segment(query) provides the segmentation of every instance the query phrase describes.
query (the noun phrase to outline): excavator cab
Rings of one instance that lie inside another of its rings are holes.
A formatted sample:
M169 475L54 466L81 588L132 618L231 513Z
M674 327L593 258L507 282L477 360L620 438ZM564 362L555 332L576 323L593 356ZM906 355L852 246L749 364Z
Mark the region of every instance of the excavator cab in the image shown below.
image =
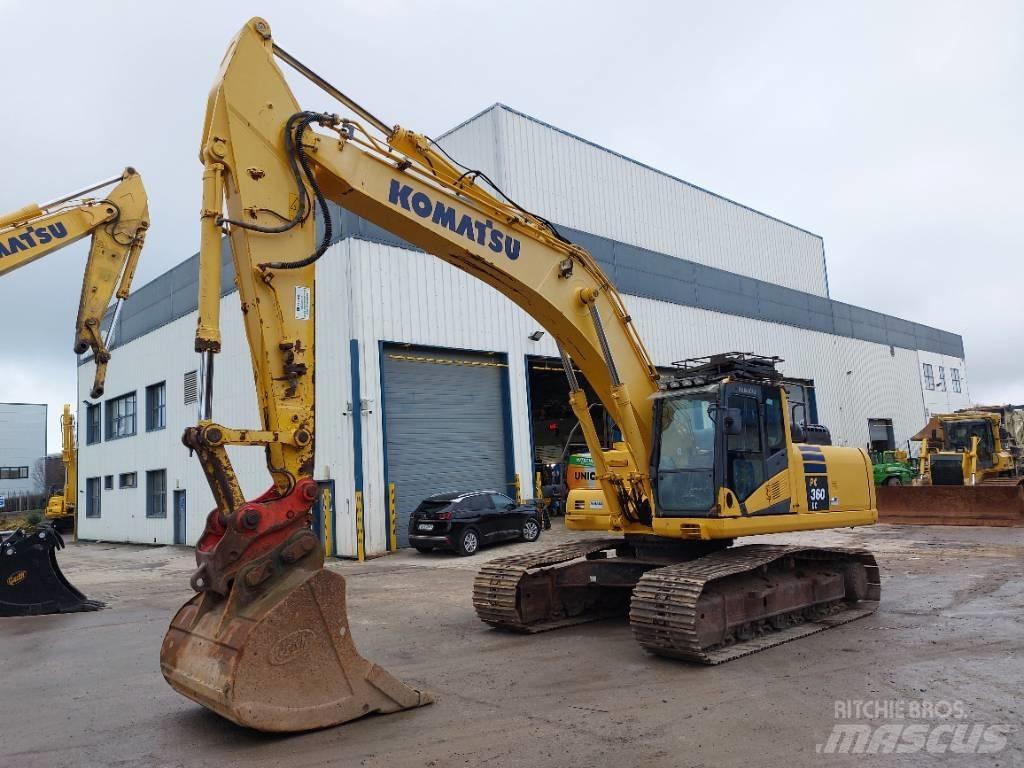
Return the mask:
M756 490L768 480L788 468L783 396L779 385L730 382L717 385L699 386L680 392L669 389L655 404L655 417L658 430L652 472L659 516L709 516L715 514L719 488L729 489L725 504L737 504L741 509Z

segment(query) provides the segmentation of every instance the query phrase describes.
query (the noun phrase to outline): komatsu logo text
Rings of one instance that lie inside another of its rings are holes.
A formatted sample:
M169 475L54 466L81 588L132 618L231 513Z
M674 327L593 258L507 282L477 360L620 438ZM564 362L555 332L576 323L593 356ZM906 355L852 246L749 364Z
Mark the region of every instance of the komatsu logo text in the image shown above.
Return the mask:
M22 251L29 251L40 245L45 245L56 239L61 239L67 236L67 230L64 224L59 222L38 228L30 226L21 234L0 239L0 257L9 256Z
M434 223L447 228L454 233L464 236L471 242L488 248L495 253L504 252L509 259L514 260L520 256L521 241L495 228L493 220L480 221L464 213L460 218L455 209L440 201L434 201L424 192L415 192L411 186L401 184L398 180L391 180L388 202L407 211L411 211L421 218L430 219Z

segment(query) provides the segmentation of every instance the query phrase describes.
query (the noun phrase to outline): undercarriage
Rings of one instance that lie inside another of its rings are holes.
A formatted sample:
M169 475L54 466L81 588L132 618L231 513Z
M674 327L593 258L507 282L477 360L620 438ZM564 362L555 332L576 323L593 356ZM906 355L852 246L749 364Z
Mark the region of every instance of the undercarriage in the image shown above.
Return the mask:
M873 556L865 550L773 545L728 546L732 542L660 542L651 536L587 540L548 550L498 559L483 566L474 583L474 605L481 620L503 630L535 632L617 616L628 616L636 640L651 653L706 664L717 664L869 615L876 610L880 595L879 571Z

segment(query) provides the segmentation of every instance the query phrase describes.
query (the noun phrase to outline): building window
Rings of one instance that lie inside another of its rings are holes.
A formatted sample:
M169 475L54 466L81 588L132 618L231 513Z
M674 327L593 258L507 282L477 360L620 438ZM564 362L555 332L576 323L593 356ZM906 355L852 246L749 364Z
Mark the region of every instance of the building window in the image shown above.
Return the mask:
M928 390L935 390L935 383L932 365L924 362L923 367L923 372L925 387Z
M113 475L108 475L104 477L104 490L113 490Z
M110 440L136 435L136 394L133 392L106 402L106 439Z
M121 473L119 476L119 488L137 488L137 475L134 471L128 473Z
M186 405L198 402L198 386L197 371L193 370L184 374L184 403Z
M166 389L165 382L146 387L146 431L154 431L164 429L166 425Z
M29 478L29 467L25 466L21 467L0 467L0 479L13 480Z
M960 374L959 369L955 368L950 368L950 373L952 388L955 393L961 393L961 385Z
M938 377L937 381L936 388L941 391L946 391L945 371L943 366L938 366Z
M86 443L90 445L95 444L100 442L102 438L101 433L101 407L99 403L87 405L86 412Z
M166 518L166 469L146 471L147 493L146 516L150 518Z
M86 479L86 517L91 518L99 518L101 515L101 495L100 484L101 478L95 477Z

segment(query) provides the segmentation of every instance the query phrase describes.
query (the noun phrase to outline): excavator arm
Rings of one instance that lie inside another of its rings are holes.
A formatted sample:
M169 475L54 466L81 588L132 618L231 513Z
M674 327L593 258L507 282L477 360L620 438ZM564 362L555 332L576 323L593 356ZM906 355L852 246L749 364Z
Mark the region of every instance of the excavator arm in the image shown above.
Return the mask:
M323 567L323 548L308 527L318 490L314 480L316 263L333 239L328 199L489 284L532 315L557 340L572 392L571 402L595 459L597 472L619 524L650 521L651 488L647 470L652 437L652 394L657 391L657 373L614 286L586 251L564 239L553 225L481 185L479 172L460 166L428 138L399 127L390 128L274 44L266 21L252 19L232 42L208 99L200 156L204 166L201 228L199 316L195 347L202 357L201 419L182 439L199 457L216 502L198 542L192 586L199 594L174 617L161 654L163 673L174 688L236 722L273 731L337 724L370 711L387 712L427 703L426 694L407 687L356 654L343 612L329 595L344 595L344 580ZM213 419L214 359L220 348L220 247L225 234L230 242L261 418L256 428L221 425ZM274 669L226 638L251 633L252 643L292 646L300 641L282 627L309 627L309 643L345 640L331 666L295 671L310 689L323 690L331 673L345 679L344 695L293 699L282 718ZM632 459L613 467L606 463L574 365L584 374L621 430ZM246 501L227 452L228 446L259 446L265 450L272 486L258 499ZM348 108L359 120L301 109L274 58L283 60ZM333 616L326 633L319 617Z
M77 496L77 449L75 437L75 420L70 404L65 404L61 418L62 449L61 454L61 459L64 472L64 484L61 494L55 494L49 498L45 513L46 517L54 521L55 525L67 520L74 525Z
M598 475L621 520L649 520L650 483L647 471L652 439L652 396L659 377L614 286L587 251L561 237L554 226L479 184L480 173L460 166L427 137L381 122L273 43L267 22L253 18L233 41L209 98L200 157L204 163L200 295L196 350L205 356L204 418L185 440L200 453L219 507L213 527L220 528L244 502L225 450L225 445L265 445L276 497L283 498L311 475L314 455L315 364L314 345L315 287L314 266L332 237L328 199L496 288L538 321L557 340L570 380L572 403L598 468ZM219 351L220 241L224 231L230 238L263 423L257 430L224 427L213 422L210 396L214 354ZM601 448L572 364L583 373L622 432L636 471L603 466ZM282 59L353 111L361 121L301 109L274 58ZM208 562L209 582L223 592L231 576L212 571L230 565ZM324 228L318 239L315 212L318 208Z
M74 350L77 355L92 350L96 370L91 396L97 398L103 395L106 370L110 355L101 327L103 316L113 297L119 302L127 297L149 225L148 200L140 174L128 167L121 175L46 204L28 206L0 218L0 277L91 235L92 240L84 277L75 332ZM82 199L82 195L113 184L117 185L102 199Z
M872 612L879 596L876 564L868 552L765 545L728 549L734 536L871 523L877 517L865 452L855 449L800 445L793 433L776 357L713 355L664 386L617 291L588 252L562 237L555 226L509 199L482 172L462 166L428 137L381 121L274 43L268 23L255 17L233 39L208 99L200 156L204 167L197 350L204 371L200 422L185 432L184 443L197 452L217 503L198 542L192 585L198 594L175 615L161 648L161 669L173 688L241 725L276 731L303 730L341 723L371 712L391 712L429 703L429 695L405 685L357 653L348 627L342 575L324 568L324 548L309 526L318 488L314 480L316 264L334 239L328 199L493 287L538 321L556 339L569 383L571 405L581 425L608 508L605 528L623 534L495 561L482 568L474 584L474 606L482 621L527 633L629 612L638 641L654 653L712 664L756 650L744 644L763 633L776 633L758 649L801 635L788 629L810 619L842 623ZM256 428L227 427L213 420L213 364L220 347L220 247L225 234L230 242L261 417ZM775 416L773 474L756 483L756 464L742 455L725 475L729 438L749 432L759 442L770 409ZM246 501L228 455L228 446L264 447L273 485L257 499ZM666 427L677 441L666 483L681 514L655 515L651 467ZM301 108L276 62L281 60L346 108L352 118ZM622 443L604 453L575 369L581 370L623 435ZM730 402L745 398L748 415ZM793 489L807 487L806 505Z

